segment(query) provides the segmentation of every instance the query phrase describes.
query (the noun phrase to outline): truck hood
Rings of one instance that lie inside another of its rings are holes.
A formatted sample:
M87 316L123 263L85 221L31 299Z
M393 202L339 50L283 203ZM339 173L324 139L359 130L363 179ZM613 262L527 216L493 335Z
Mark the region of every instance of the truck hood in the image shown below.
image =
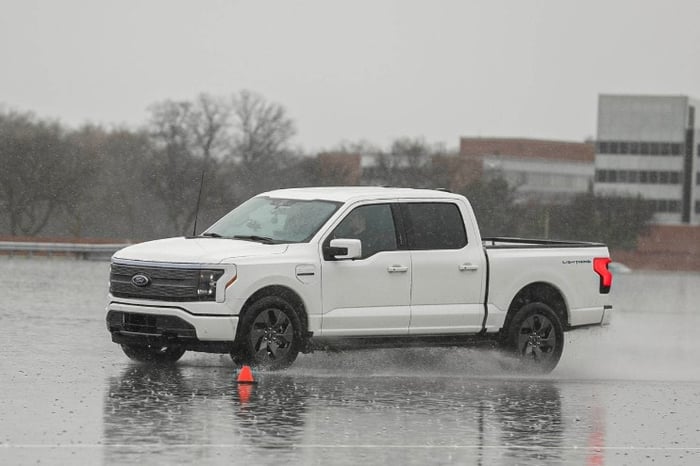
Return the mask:
M116 252L112 258L117 259L153 262L217 264L228 259L233 259L256 256L266 256L284 253L289 246L285 244L265 244L249 241L219 238L193 238L177 237L146 242L129 246Z

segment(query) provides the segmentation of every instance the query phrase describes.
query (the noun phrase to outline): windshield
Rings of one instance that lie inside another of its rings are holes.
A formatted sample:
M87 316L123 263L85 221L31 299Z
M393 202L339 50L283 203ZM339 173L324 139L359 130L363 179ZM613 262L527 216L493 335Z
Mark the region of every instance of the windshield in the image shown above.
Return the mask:
M306 242L310 240L318 230L342 204L336 202L317 200L284 199L265 197L254 197L233 210L223 217L211 227L202 234L206 236L234 238L273 243L291 243Z

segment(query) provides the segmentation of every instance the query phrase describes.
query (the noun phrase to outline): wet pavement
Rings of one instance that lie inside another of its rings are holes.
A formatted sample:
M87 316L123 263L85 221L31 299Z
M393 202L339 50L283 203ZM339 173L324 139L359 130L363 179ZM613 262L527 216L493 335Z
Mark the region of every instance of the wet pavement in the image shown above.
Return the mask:
M563 359L551 375L534 378L515 377L497 352L477 349L417 349L302 355L289 371L255 374L258 384L246 387L235 383L235 369L228 356L188 353L177 365L163 370L131 363L109 339L103 320L109 264L65 259L0 258L0 464L417 464L578 464L583 465L700 464L700 341L695 337L700 324L700 274L636 273L616 277L615 300L617 310L612 327L567 333Z

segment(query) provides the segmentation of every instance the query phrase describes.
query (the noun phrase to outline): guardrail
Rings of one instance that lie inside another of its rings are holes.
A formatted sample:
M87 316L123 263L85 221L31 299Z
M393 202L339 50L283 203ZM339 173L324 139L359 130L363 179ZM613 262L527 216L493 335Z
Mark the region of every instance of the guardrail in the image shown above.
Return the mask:
M43 242L28 242L0 241L0 255L19 256L72 256L80 259L99 260L107 260L118 250L129 245L128 243L113 243L109 244L79 243Z

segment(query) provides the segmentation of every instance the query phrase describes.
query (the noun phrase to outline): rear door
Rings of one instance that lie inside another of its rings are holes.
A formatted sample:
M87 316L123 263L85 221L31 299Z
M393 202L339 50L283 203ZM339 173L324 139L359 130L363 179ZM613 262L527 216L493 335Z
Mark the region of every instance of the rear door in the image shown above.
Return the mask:
M463 216L469 212L463 212L458 203L449 201L403 202L400 206L408 247L411 253L412 277L410 334L473 333L481 331L484 314L483 304L486 268L485 257L480 242L467 237Z
M332 239L360 239L362 243L363 257L353 260L334 260L324 257L322 261L322 302L323 307L322 336L385 335L407 335L410 316L411 261L409 250L399 250L399 238L391 203L360 205L352 210L324 240L322 245L327 246Z

